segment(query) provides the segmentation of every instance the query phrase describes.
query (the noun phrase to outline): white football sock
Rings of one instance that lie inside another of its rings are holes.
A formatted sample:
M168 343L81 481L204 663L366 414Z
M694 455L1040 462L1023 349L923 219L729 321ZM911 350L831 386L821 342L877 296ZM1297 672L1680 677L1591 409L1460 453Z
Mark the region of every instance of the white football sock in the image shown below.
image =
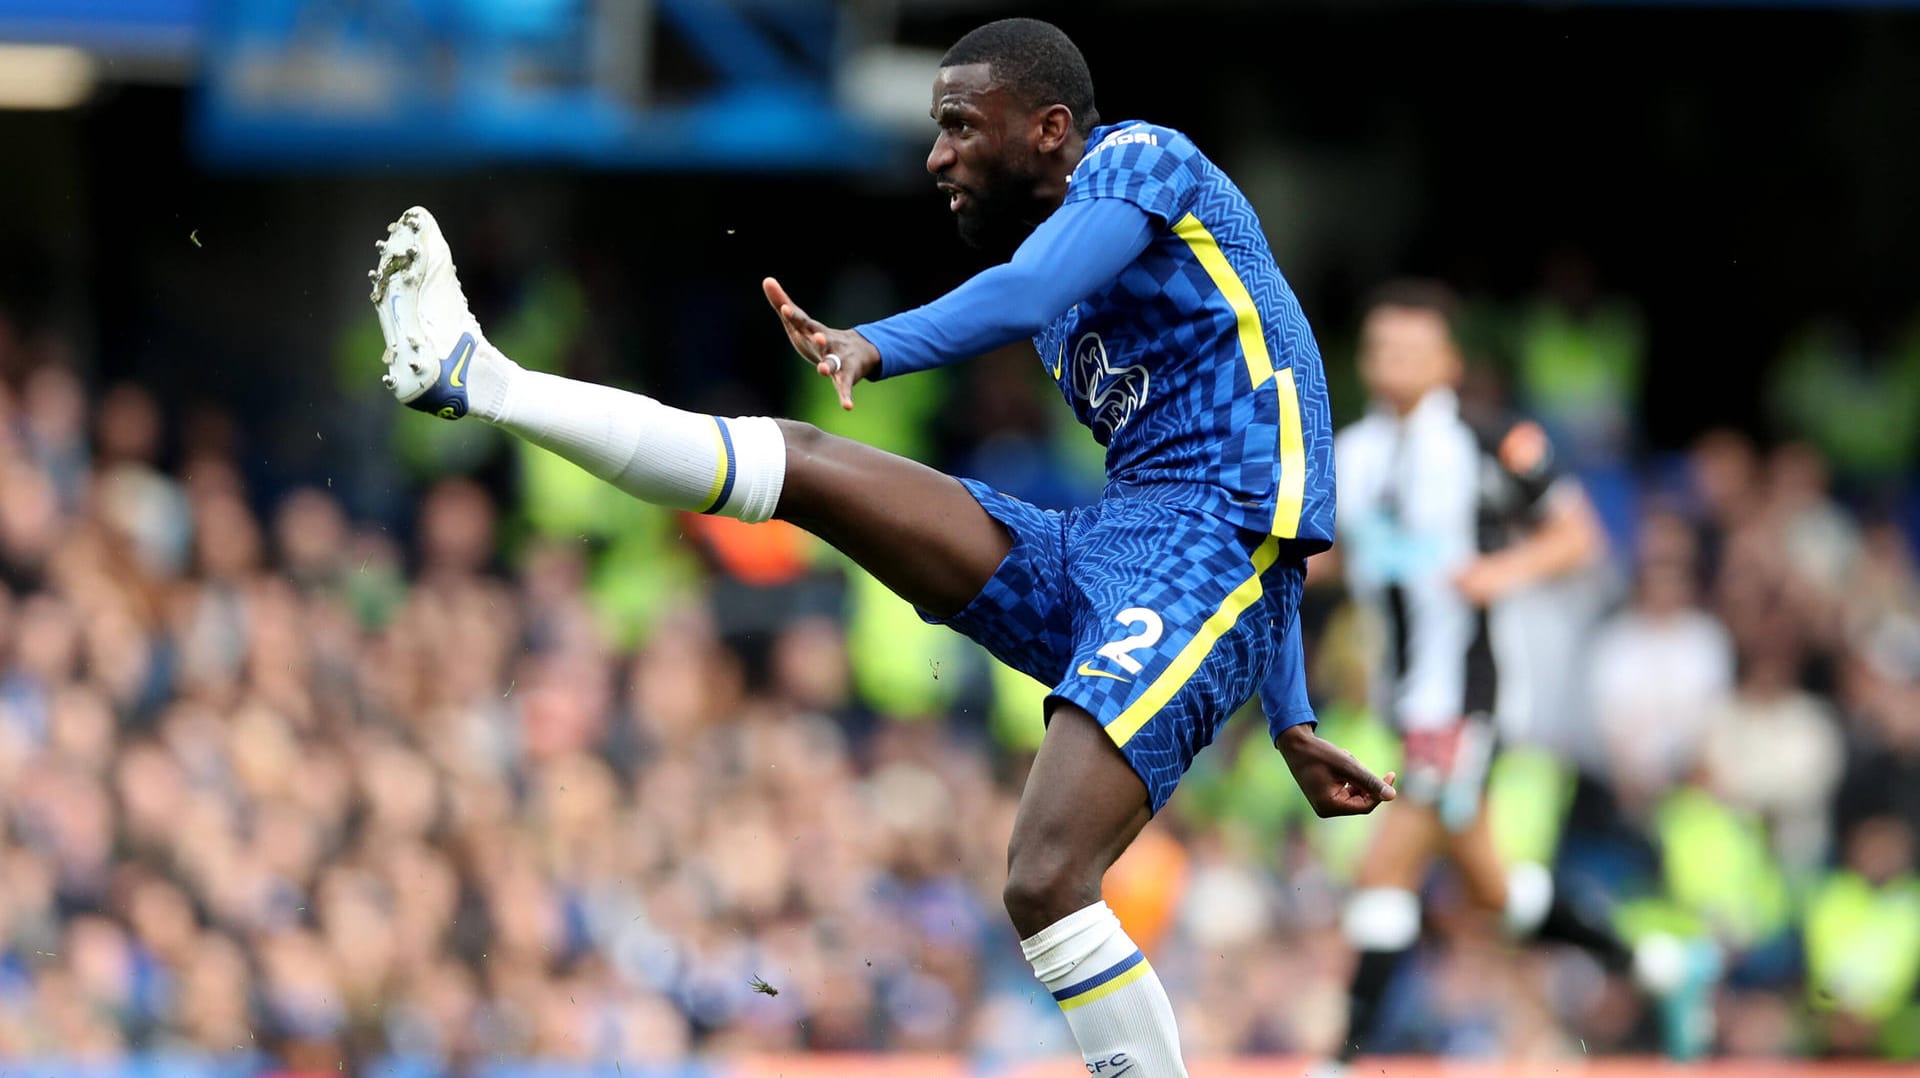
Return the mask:
M1410 948L1418 942L1421 925L1420 898L1413 892L1396 888L1365 888L1356 891L1348 899L1342 918L1343 935L1355 949L1363 951L1397 952Z
M1186 1074L1171 1002L1153 970L1105 902L1101 902L1065 917L1021 944L1038 977L1058 1002L1078 1043L1089 1075L1141 1078L1183 1078Z
M1529 938L1539 931L1553 904L1555 888L1551 873L1543 866L1533 862L1519 862L1508 871L1506 905L1502 912L1503 926L1510 937L1518 939Z
M554 453L637 498L665 507L731 516L755 523L771 519L778 502L787 462L783 435L774 420L765 417L725 418L680 411L640 394L523 369L488 344L476 349L468 384L470 413Z

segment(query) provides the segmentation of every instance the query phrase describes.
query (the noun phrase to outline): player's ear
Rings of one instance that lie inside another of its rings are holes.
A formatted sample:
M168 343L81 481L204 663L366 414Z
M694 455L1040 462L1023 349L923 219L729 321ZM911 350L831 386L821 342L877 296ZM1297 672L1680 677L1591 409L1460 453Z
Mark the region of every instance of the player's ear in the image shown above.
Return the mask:
M1043 108L1038 117L1038 136L1035 149L1045 155L1056 151L1064 144L1074 128L1074 118L1070 109L1061 103Z

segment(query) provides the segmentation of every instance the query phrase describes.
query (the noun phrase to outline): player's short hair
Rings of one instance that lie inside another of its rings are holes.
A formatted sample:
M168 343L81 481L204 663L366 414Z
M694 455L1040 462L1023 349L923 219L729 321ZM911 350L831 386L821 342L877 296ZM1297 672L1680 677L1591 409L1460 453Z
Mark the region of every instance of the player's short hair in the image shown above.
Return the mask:
M966 34L947 51L940 64L945 67L982 63L990 65L993 79L1035 108L1061 103L1073 113L1076 130L1084 136L1099 122L1090 72L1079 49L1063 31L1048 22L1029 18L1009 18L987 23Z
M1437 280L1418 278L1404 278L1391 281L1376 288L1369 298L1366 309L1370 311L1385 307L1417 310L1437 315L1442 321L1450 337L1457 337L1460 304L1457 295L1449 286Z

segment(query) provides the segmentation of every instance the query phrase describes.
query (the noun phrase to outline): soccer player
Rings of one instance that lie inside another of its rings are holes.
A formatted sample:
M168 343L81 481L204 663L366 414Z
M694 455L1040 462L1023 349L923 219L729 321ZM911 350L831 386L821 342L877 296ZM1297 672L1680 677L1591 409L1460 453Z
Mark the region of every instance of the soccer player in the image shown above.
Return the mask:
M1403 803L1381 821L1343 917L1343 932L1358 956L1349 991L1349 1031L1340 1048L1343 1062L1375 1046L1382 1001L1399 961L1418 941L1421 925L1419 889L1435 855L1451 859L1475 903L1498 915L1512 937L1561 940L1585 948L1612 972L1629 973L1664 996L1670 1048L1682 1056L1697 1052L1712 957L1665 937L1650 940L1636 956L1604 921L1571 902L1545 867L1525 862L1506 869L1497 854L1481 797L1494 754L1498 673L1487 608L1526 586L1576 571L1599 557L1605 540L1578 484L1559 476L1545 432L1532 422L1467 417L1454 390L1464 368L1453 334L1454 301L1439 283L1404 280L1379 291L1363 321L1359 363L1373 406L1369 415L1339 433L1334 449L1341 482L1338 555L1354 598L1374 610L1386 629L1378 683L1383 710L1404 736ZM1262 697L1269 708L1302 692L1290 671L1277 671Z
M984 487L790 420L693 415L634 394L524 370L489 345L464 305L447 246L431 216L416 207L389 228L372 294L386 337L387 386L409 406L453 420L471 414L555 452L633 495L661 505L752 520L786 519L829 541L933 621L950 625L1048 686L1045 735L1026 782L1011 839L1005 904L1036 974L1060 1003L1091 1073L1156 1078L1185 1074L1169 999L1152 969L1101 898L1102 875L1167 799L1195 754L1274 669L1300 667L1297 609L1307 556L1330 545L1334 511L1332 441L1320 359L1303 312L1277 267L1251 206L1228 178L1179 131L1138 121L1097 127L1092 81L1079 50L1051 24L1016 18L983 25L952 46L934 78L931 113L939 128L927 164L968 242L1009 257L929 305L849 330L811 319L772 278L763 287L795 349L835 384L846 408L857 383L945 365L1030 337L1070 407L1107 449L1108 486L1097 505L1046 512ZM1391 784L1314 734L1310 709L1275 715L1270 731L1319 814L1363 813L1395 795Z

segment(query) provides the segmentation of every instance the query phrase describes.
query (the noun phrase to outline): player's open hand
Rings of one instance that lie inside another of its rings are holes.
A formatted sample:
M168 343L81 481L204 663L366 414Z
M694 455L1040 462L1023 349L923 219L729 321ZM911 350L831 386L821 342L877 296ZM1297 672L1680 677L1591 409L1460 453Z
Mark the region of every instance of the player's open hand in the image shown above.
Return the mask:
M880 359L877 349L861 335L852 331L831 328L811 318L792 301L777 280L770 277L763 280L763 291L779 317L791 343L803 358L814 364L818 373L834 381L843 409L851 410L853 406L851 391L854 384L878 371Z
M1299 724L1283 731L1277 744L1297 783L1318 816L1325 818L1369 813L1381 803L1392 800L1398 795L1394 785L1396 774L1390 771L1384 777L1375 775L1346 750L1318 737L1310 724Z

